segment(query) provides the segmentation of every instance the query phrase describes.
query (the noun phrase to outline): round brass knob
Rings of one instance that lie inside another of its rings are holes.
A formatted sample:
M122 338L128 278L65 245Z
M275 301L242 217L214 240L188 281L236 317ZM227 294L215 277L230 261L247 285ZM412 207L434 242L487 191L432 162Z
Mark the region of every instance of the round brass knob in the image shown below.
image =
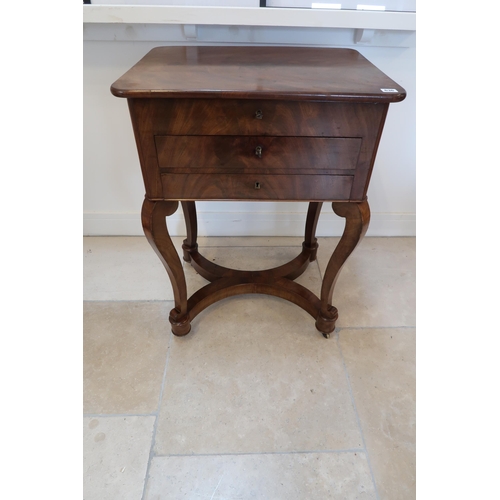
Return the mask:
M262 156L263 149L262 146L261 147L260 145L255 148L255 155L259 157L260 159Z

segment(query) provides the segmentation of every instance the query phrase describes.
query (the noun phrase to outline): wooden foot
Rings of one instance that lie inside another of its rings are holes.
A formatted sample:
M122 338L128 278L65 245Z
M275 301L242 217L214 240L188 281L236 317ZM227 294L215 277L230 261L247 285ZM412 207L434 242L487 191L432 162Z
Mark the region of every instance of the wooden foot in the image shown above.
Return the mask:
M332 202L333 211L338 215L346 219L344 232L329 262L324 275L321 292L321 307L316 322L316 328L324 334L328 334L334 331L336 322L338 318L338 310L331 304L334 288L340 272L347 259L362 239L365 234L369 224L370 216L370 209L367 201L357 203Z
M191 316L186 314L182 314L175 308L170 311L169 320L171 327L172 333L177 336L183 336L189 333L191 329Z
M186 335L190 330L190 318L188 314L187 303L187 291L184 272L176 250L169 235L166 223L166 217L172 215L178 208L178 201L152 201L145 199L142 209L141 216L143 228L148 241L162 262L169 276L173 290L175 307L170 313L169 320L172 325L172 332L176 335Z
M338 311L336 307L330 305L325 312L322 308L322 303L321 301L319 313L316 319L316 328L322 333L325 338L330 338L330 334L335 330L335 324L338 318Z

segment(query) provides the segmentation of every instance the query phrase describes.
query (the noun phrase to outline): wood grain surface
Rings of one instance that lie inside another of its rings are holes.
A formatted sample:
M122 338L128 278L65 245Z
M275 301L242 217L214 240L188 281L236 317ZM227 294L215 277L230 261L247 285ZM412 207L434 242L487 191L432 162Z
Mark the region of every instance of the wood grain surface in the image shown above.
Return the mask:
M307 173L318 174L353 174L356 167L362 140L358 138L325 138L230 136L157 136L155 140L158 154L158 162L162 173L245 173L278 174Z
M337 200L348 201L353 181L353 176L329 175L273 175L251 174L186 174L162 174L163 190L164 199L189 200L234 200L291 201L307 200L314 201Z
M170 99L132 98L128 100L146 109L150 119L154 125L156 135L249 135L335 137L356 137L364 135L374 116L378 116L384 105L380 103L313 102L296 101L224 99Z
M355 50L349 49L298 47L190 47L156 47L111 86L111 92L117 97L178 97L191 98L195 97L290 100L342 100L362 102L395 102L404 100L406 91Z

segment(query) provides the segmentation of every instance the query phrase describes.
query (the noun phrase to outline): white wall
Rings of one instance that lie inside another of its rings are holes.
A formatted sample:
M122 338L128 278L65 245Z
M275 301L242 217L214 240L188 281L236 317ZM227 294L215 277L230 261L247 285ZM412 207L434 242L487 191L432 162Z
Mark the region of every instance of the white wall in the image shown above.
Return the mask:
M109 90L110 85L153 47L172 44L181 45L255 44L306 45L355 48L407 91L405 102L391 104L380 146L368 194L372 215L368 236L415 236L415 101L415 32L377 31L362 44L354 43L354 29L229 26L201 26L184 29L182 25L98 24L84 24L84 99L84 176L84 235L142 235L140 211L144 194L144 188L126 101L112 96ZM302 235L307 203L199 202L198 207L200 235ZM325 203L318 227L318 234L324 236L339 236L343 229L343 221L332 212L329 204ZM180 209L169 220L169 228L174 236L186 234Z

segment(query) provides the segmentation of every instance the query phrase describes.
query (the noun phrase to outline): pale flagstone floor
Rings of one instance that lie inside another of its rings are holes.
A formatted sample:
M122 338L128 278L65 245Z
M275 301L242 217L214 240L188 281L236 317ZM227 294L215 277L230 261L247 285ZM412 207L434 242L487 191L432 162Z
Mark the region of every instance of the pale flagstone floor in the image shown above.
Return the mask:
M299 307L273 296L249 295L229 298L206 309L193 322L191 334L181 338L171 335L168 315L173 306L172 289L162 265L144 237L84 237L84 500L165 500L170 499L245 500L346 499L407 500L415 498L415 238L365 238L346 264L337 283L332 303L340 310L336 333L328 341L314 328L314 320ZM226 267L260 269L281 265L299 254L302 238L199 238L200 251L209 259ZM297 281L319 294L322 274L338 238L319 238L318 258ZM189 294L207 283L185 263ZM173 238L179 253L182 238Z

